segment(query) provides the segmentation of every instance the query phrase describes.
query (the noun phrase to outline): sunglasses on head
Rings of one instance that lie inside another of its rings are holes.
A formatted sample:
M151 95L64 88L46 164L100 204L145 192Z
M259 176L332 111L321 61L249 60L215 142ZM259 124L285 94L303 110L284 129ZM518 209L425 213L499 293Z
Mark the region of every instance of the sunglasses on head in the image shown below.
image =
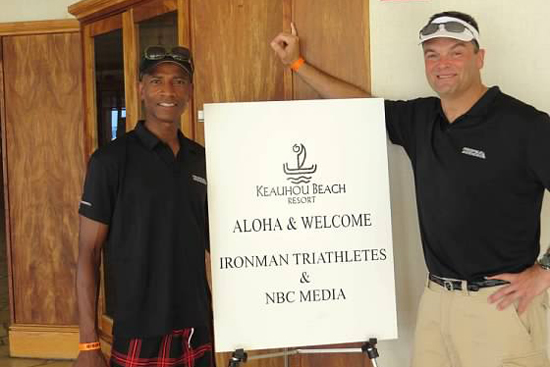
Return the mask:
M458 22L451 21L444 23L429 23L419 31L422 36L428 36L435 33L442 27L447 31L453 33L463 33L465 29L471 33L470 29L469 29L463 24Z
M146 48L144 54L144 58L148 60L161 60L169 57L177 61L188 64L190 67L192 73L193 70L193 64L191 55L190 51L186 48L178 46L170 49L170 52L165 48L161 46L150 46Z

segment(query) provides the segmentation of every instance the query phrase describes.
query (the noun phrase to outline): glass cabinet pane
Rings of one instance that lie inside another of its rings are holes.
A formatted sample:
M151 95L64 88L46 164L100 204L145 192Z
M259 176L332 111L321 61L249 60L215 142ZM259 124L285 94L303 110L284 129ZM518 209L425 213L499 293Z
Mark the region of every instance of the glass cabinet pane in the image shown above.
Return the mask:
M94 37L95 61L96 89L97 122L98 132L98 146L102 146L125 132L126 109L125 104L124 72L123 55L122 30L119 29Z
M175 11L157 16L137 23L138 27L140 51L140 55L142 55L144 50L147 46L153 45L174 46L178 45L177 24L177 12Z
M154 45L168 46L174 46L178 45L177 24L177 11L166 13L137 23L139 38L139 52L140 60L146 47ZM143 119L145 115L142 104L140 114L140 118Z
M126 118L125 97L123 51L122 30L118 29L113 31L94 37L95 68L96 84L97 133L99 148L119 136L125 133L125 122ZM109 267L110 262L107 256L107 252L103 252L106 266L104 266L104 291L105 295L104 310L105 315L112 317L114 308L114 290Z

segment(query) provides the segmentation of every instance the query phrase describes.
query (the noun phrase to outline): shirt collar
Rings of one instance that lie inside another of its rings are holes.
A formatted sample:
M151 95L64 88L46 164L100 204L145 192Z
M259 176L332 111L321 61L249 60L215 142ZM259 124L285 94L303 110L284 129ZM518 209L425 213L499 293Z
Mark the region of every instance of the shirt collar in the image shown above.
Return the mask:
M145 127L144 121L138 121L138 122L135 128L135 132L138 137L142 142L148 149L153 150L157 145L162 143L162 141L152 133ZM180 145L180 149L188 147L187 146L183 133L178 129L178 138Z
M161 141L152 133L145 127L144 121L139 121L136 126L135 128L135 132L137 136L141 141L149 150L153 150Z
M487 90L484 94L471 108L465 115L474 116L483 116L487 115L489 108L497 96L500 92L499 86L493 86Z
M464 122L463 119L469 117L482 117L487 115L490 107L496 98L501 92L498 86L493 86L487 90L479 100L464 114L457 119L453 124L458 123ZM444 113L441 105L441 101L439 99L438 108L438 113L443 121L447 121L446 117Z
M138 122L135 128L135 132L137 136L147 149L153 150L160 144L165 144L159 139L145 127L144 121L138 121ZM192 144L189 143L179 128L178 131L178 138L180 145L180 152L182 153L186 151L189 151L193 153L197 153L196 147Z

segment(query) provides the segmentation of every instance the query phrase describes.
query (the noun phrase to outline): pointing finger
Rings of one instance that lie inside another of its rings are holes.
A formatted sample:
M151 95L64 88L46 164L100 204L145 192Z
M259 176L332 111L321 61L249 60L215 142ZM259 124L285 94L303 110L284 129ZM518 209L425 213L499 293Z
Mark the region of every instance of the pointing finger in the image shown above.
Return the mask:
M293 22L291 22L291 32L293 36L296 36L297 34L296 28Z

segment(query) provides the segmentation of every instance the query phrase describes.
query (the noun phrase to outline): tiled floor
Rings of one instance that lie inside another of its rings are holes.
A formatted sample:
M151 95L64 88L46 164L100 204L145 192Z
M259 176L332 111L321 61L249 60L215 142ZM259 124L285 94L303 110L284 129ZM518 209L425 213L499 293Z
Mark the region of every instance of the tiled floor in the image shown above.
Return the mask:
M3 219L0 215L0 367L33 367L37 366L58 367L69 367L72 365L72 361L64 361L17 358L9 358L8 334L9 318L9 304L6 250L4 240L4 232Z

